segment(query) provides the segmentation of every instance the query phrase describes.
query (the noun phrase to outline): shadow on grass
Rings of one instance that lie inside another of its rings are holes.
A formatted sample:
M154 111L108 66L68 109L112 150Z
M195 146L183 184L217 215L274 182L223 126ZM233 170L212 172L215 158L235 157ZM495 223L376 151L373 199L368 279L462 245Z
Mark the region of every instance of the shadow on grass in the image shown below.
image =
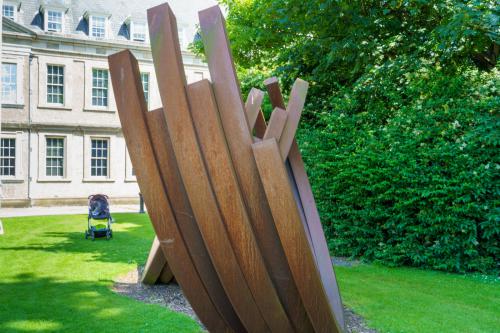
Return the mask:
M8 282L0 282L0 294L2 298L0 305L0 332L137 332L141 331L156 332L195 332L200 330L195 322L183 315L171 312L156 306L139 303L118 295L109 290L109 281L90 282L86 281L76 281L66 282L44 277L37 277L32 274L18 274Z

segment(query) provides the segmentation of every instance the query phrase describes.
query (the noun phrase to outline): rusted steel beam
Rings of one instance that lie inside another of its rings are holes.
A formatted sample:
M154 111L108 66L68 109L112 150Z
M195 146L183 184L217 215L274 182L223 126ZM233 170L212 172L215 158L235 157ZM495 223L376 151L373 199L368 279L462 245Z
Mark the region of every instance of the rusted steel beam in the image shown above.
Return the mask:
M206 54L214 91L224 131L234 167L257 240L269 272L288 315L297 331L304 332L311 331L311 325L307 316L291 274L290 269L287 264L285 255L279 239L258 173L254 158L251 149L253 138L247 121L243 104L226 33L222 14L219 7L215 6L199 12L201 32Z
M263 138L264 140L274 138L279 141L285 126L287 119L287 112L283 109L279 108L275 108L272 113L269 121L269 125L266 130Z
M279 85L278 79L276 77L272 77L265 80L264 83L271 101L274 108L278 107L279 108L286 109L285 103L280 90ZM298 188L291 169L290 163L287 159L287 157L283 155L283 151L281 151L283 157L286 162L286 168L289 173L292 186L301 216L301 220L303 221L307 234L308 239L312 247L313 243L305 215L305 211L307 207L304 208L299 192ZM295 122L298 123L302 109L295 108L292 110L288 110L293 112L295 116ZM266 128L265 118L261 117L260 122L262 127ZM292 135L292 146L295 145L296 147L296 140ZM296 92L295 94L291 94L291 98L297 98L298 95ZM305 96L299 96L298 98L301 98L304 102ZM297 105L299 103L297 101L291 104ZM278 144L281 141L277 140ZM288 140L289 142L290 136L289 135ZM307 90L307 87L304 88Z
M304 211L300 197L298 193L297 185L295 182L288 160L287 159L286 165L290 175L290 178L296 199L303 222L307 232L308 239L312 247L312 242L310 234L307 223L305 218ZM254 141L257 142L261 139L266 139L269 137L264 137L269 130L262 112L259 113L255 126L255 132ZM282 98L281 93L278 85L278 95L281 100L280 104L277 103L273 105L280 105L283 107L275 107L275 109L279 109L284 110L285 106L284 102ZM264 81L264 83L268 85L267 88L272 87L271 83L277 82L277 78L273 77ZM279 137L275 139L279 140ZM281 131L284 129L282 127ZM270 121L271 124L271 118ZM295 142L295 140L292 141Z
M334 269L331 260L330 254L318 211L315 202L313 194L299 149L295 141L292 145L288 158L302 204L308 227L311 237L313 247L319 270L329 298L336 316L339 322L340 327L345 328L345 324L344 311Z
M279 107L285 109L286 109L286 107L281 91L279 84L279 81L277 77L271 77L263 81L265 86L268 93L269 98L273 107Z
M309 317L316 332L342 332L330 304L323 282L317 268L317 264L308 240L301 219L289 180L285 165L281 157L279 147L275 139L253 143L252 147L266 195L270 205L277 230L295 281Z
M264 92L256 88L252 88L249 93L245 105L245 112L248 124L251 130L254 126L258 115L261 111L261 107L263 100Z
M146 284L154 284L159 280L163 283L169 283L173 276L169 267L166 259L164 254L161 249L159 239L155 236L143 271L141 281ZM170 272L170 274L161 275L164 268L166 273Z
M299 148L295 139L292 142L288 156L288 161L299 198L299 202L304 213L314 252L323 281L326 286L329 298L340 326L345 329L345 323L344 312L333 266L331 263L330 254L313 194ZM273 77L264 81L271 103L273 107L285 108L285 104L281 92L277 78Z
M217 199L229 238L240 266L255 300L268 326L272 332L292 332L293 328L283 308L274 286L269 276L252 230L251 225L230 156L211 86L207 79L188 85L188 97L191 108L191 113L212 186Z
M168 196L179 228L185 240L194 264L215 306L224 318L235 331L242 331L244 329L230 302L220 281L209 255L193 213L178 167L163 110L161 108L149 112L145 112L145 117L148 127L155 156L166 191Z
M288 103L287 108L286 108L288 116L283 132L279 141L280 152L283 160L286 160L291 146L294 140L296 132L302 111L305 101L309 84L305 81L297 78L292 87Z
M252 332L267 332L269 329L254 299L239 265L228 237L216 199L214 195L197 139L186 94L186 81L178 39L176 19L167 3L148 10L148 17L150 37L153 57L163 109L174 151L184 185L190 201L192 209L211 258L220 280L235 310L246 329Z
M166 284L171 282L174 278L173 272L172 271L170 267L167 263L163 268L158 279L158 282Z
M264 137L266 129L267 129L266 121L264 115L262 111L260 111L257 116L254 129L255 131L255 137L262 139Z
M122 128L132 163L135 167L138 183L145 200L152 223L168 262L178 281L198 316L208 329L215 332L219 331L228 332L232 331L215 307L193 263L184 239L176 223L163 183L154 154L144 114L147 108L142 88L138 63L130 51L123 51L108 57L113 87Z

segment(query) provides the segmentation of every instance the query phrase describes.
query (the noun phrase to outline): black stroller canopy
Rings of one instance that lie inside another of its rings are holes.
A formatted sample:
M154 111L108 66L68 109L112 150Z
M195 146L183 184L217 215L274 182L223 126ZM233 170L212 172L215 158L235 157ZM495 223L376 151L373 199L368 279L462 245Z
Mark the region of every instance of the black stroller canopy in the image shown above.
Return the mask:
M107 196L99 194L88 197L90 198L89 199L89 210L90 214L93 219L104 219L108 218L109 214L109 204L107 198Z

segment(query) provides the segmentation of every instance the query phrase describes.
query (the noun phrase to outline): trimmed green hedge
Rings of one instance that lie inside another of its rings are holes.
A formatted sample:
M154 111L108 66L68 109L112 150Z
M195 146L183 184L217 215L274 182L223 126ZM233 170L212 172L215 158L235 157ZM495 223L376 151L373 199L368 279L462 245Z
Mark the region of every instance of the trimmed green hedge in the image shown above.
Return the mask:
M335 255L353 256L394 265L411 265L458 272L470 271L497 272L500 260L499 175L500 163L499 72L482 73L472 69L466 69L456 74L443 74L438 67L423 62L376 68L358 81L353 89L347 90L333 96L323 110L316 125L303 130L299 139L331 249Z

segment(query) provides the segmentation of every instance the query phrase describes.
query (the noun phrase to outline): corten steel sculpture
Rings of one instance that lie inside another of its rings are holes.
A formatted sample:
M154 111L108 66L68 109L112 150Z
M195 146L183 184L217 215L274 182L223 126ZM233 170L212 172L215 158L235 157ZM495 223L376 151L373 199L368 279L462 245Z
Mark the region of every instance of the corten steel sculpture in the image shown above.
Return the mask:
M212 82L207 79L187 85L179 45L176 19L167 3L147 10L153 58L163 109L147 111L137 62L129 50L109 56L110 71L122 128L141 191L144 196L156 235L145 270L144 282L167 281L174 276L202 322L211 332L343 332L345 327L342 305L321 224L299 150L294 138L308 89L308 83L298 78L292 88L288 105L284 103L277 80L273 77L265 82L274 109L267 125L260 109L264 92L253 88L243 104L225 29L225 21L218 6L199 12L201 31Z
M157 237L155 237L145 265L144 270L142 276L142 283L149 284L154 284L157 282L165 283L169 283L173 278L173 274L167 262L164 254L160 247L160 243Z

